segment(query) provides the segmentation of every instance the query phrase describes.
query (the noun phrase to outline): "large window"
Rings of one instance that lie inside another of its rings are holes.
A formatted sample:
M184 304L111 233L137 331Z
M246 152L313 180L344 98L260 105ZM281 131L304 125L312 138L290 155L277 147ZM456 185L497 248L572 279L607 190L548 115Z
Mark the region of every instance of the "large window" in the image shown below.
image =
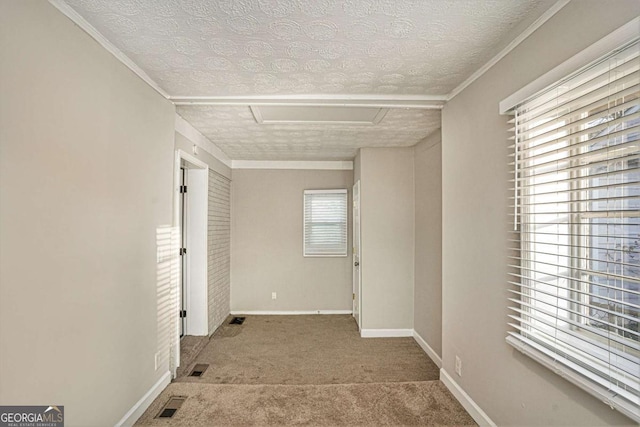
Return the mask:
M337 190L304 190L304 235L303 250L304 256L347 256L347 190L342 188Z
M513 157L515 191L514 196L515 229L511 295L512 327L507 340L517 348L530 355L636 420L640 420L640 335L639 331L640 285L640 44L634 42L617 50L606 57L515 107Z

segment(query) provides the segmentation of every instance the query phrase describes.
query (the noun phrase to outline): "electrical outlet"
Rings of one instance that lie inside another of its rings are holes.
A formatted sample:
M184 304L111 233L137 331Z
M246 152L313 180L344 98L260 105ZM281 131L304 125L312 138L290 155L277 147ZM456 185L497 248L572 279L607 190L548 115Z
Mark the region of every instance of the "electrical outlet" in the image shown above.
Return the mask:
M157 351L154 356L154 369L157 370L158 368L159 354Z
M272 292L272 300L276 300L277 299L277 295L276 292Z
M455 359L455 371L457 375L461 377L462 375L462 363L460 357L456 356Z

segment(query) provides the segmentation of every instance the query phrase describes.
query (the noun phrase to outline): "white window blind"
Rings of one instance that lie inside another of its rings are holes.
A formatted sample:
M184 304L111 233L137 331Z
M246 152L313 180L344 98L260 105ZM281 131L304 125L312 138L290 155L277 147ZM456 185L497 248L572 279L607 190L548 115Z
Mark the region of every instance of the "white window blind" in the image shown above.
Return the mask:
M347 256L347 189L338 189L336 190L304 190L304 233L303 252L304 256Z
M640 45L636 40L515 107L512 153L514 173L513 217L514 223L510 288L510 327L508 342L635 420L640 422L640 351L639 328L640 293Z

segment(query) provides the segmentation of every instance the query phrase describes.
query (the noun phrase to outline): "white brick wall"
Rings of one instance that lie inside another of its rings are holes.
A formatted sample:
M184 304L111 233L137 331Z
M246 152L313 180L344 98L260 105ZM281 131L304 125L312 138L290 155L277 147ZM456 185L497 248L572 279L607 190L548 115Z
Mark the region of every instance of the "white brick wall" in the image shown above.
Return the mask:
M209 175L208 202L208 320L210 336L223 323L230 311L230 180L210 170Z

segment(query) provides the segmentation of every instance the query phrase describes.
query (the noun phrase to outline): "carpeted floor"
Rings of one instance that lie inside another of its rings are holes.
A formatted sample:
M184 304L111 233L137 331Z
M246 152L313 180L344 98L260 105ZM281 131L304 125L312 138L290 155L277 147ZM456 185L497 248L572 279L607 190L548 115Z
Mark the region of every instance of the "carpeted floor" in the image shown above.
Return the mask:
M337 384L426 381L439 379L439 369L412 338L360 338L356 323L351 315L317 315L313 316L247 316L243 325L229 325L227 320L216 332L209 343L192 363L205 363L211 366L201 378L181 377L177 381L201 382L226 384Z
M208 336L190 336L188 335L181 338L180 343L180 364L182 365L177 368L177 376L180 377L190 373L190 367L192 366L195 359L209 341Z
M243 325L228 325L230 318L223 324L191 363L180 370L181 375L163 391L135 425L162 426L296 425L454 425L458 426L475 425L473 420L439 380L439 370L412 338L360 338L354 319L348 315L318 315L314 316L247 316ZM156 418L167 401L174 396L187 397L184 403L171 420ZM201 377L187 377L196 363L210 365Z
M232 385L210 384L171 383L138 421L137 426L233 426L256 425L305 425L360 426L440 425L459 426L475 425L472 419L439 381L422 382L306 385ZM188 398L171 420L154 418L171 396L184 396Z

